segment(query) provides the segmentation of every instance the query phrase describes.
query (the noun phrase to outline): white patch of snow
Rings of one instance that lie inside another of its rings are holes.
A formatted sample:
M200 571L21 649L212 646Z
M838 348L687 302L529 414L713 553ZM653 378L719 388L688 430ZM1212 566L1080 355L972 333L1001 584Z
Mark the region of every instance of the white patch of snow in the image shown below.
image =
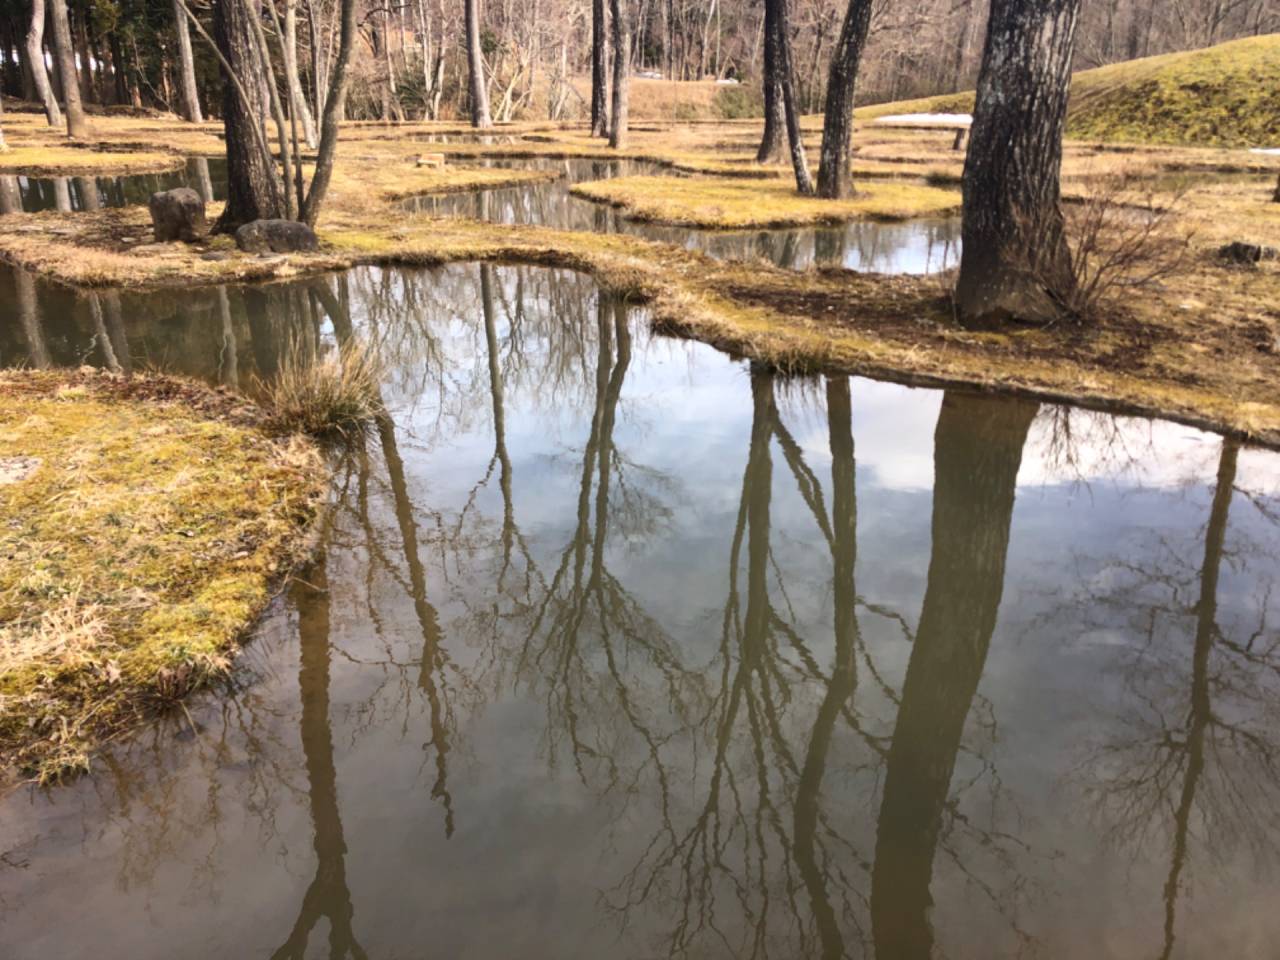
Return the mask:
M930 127L965 128L970 127L974 118L969 114L922 113L881 116L872 122L877 125L900 126Z
M1249 151L1254 154L1273 156L1280 156L1280 148L1253 148Z

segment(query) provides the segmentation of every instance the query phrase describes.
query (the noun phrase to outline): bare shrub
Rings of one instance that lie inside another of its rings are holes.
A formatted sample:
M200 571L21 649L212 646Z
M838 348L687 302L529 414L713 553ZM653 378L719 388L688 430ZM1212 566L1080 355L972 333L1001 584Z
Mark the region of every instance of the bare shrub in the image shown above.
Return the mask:
M275 379L259 385L275 420L282 427L314 436L345 435L366 425L384 411L379 390L383 372L383 364L378 353L366 343L354 342L319 356L313 348L295 343L289 344Z
M1068 246L1070 253L1070 284L1058 298L1067 312L1081 322L1094 319L1102 307L1115 304L1122 296L1153 287L1177 272L1188 262L1192 234L1175 226L1176 209L1186 191L1184 187L1172 193L1161 193L1125 177L1111 180L1091 193L1082 203L1068 205L1065 211Z

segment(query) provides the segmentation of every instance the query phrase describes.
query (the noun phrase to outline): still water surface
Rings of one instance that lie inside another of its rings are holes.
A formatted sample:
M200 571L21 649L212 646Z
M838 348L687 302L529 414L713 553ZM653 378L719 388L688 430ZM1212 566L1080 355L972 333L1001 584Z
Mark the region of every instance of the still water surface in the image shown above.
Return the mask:
M544 226L556 229L603 233L622 233L684 246L720 259L764 259L785 269L803 270L813 266L832 266L869 272L901 274L934 274L959 264L960 226L958 218L893 222L858 221L838 226L740 231L703 230L638 222L605 204L574 196L570 191L572 184L618 177L673 175L669 167L647 161L524 158L487 162L491 166L554 171L558 180L483 191L414 197L404 202L407 211L439 217L465 217L494 223Z
M194 188L207 202L226 199L227 178L225 158L192 157L182 169L161 173L108 176L55 177L0 176L0 214L53 210L75 212L133 205L146 205L152 193L182 187Z
M0 323L0 361L159 366L238 386L272 374L286 341L374 340L390 362L382 392L391 414L336 463L332 518L318 560L272 609L242 657L232 687L147 730L97 760L92 775L55 792L19 790L0 801L0 955L16 959L58 957L877 957L1272 957L1280 934L1276 856L1280 832L1280 638L1272 605L1280 542L1280 458L1186 428L959 392L916 390L854 378L783 380L698 344L653 336L642 315L571 272L467 265L432 271L364 269L294 284L82 299L28 282L23 324ZM20 296L12 275L0 277L0 303Z

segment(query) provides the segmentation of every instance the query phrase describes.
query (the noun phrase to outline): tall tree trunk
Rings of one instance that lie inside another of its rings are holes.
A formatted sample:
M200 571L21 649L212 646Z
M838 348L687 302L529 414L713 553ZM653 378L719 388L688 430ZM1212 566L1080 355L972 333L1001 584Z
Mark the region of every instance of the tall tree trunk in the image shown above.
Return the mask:
M764 130L756 158L759 163L775 162L781 154L785 122L782 93L777 74L777 34L773 19L776 14L775 5L766 0L764 18L764 44L762 78L764 102Z
M1060 202L1062 147L1075 34L1081 0L993 0L963 181L963 249L956 299L962 321L973 323L1014 318L1044 322L1058 314L1058 302L1071 291L1071 268Z
M0 153L5 153L9 149L5 139L3 127L3 97L0 95Z
M228 194L225 208L215 227L219 232L232 232L240 226L257 219L283 217L285 208L276 169L266 150L265 118L268 108L268 95L257 52L257 41L250 18L261 15L257 0L215 0L213 7L213 38L221 54L220 67L223 83L223 112L228 168ZM228 73L228 65L240 87Z
M1280 203L1280 177L1277 178L1277 184L1275 192L1273 196L1273 202Z
M471 114L472 126L478 128L488 128L492 126L489 109L487 83L484 74L484 61L480 34L481 30L479 4L479 0L464 0Z
M113 67L113 76L116 92L116 102L122 104L130 103L130 90L128 80L129 67L124 54L118 31L111 31L108 40L112 53Z
M79 83L82 100L89 103L98 103L101 99L97 96L88 36L87 18L78 12L74 17L68 7L68 22L71 27L72 48L79 66L77 76Z
M612 23L613 57L613 75L612 106L609 137L610 147L618 149L625 148L628 134L629 82L631 50L631 33L626 0L610 0Z
M65 0L48 0L56 60L62 83L68 135L72 138L82 138L88 136L88 126L82 103L68 12Z
M592 0L592 55L591 94L591 135L602 137L608 136L608 122L609 104L607 94L607 55L606 0Z
M1001 601L1017 478L1026 437L1038 408L1033 402L945 393L935 432L931 559L921 614L906 673L888 758L878 823L870 902L875 956L927 960L933 953L930 886L933 864L965 722L982 675Z
M865 47L872 13L872 0L850 0L837 48L831 61L827 87L817 192L822 198L837 199L851 197L854 192L851 156L851 143L854 119L855 89L862 54Z
M173 0L173 9L179 57L179 85L181 94L183 118L194 123L202 122L203 118L199 101L194 61L189 25L180 0Z
M32 0L32 11L30 23L26 38L26 49L34 83L38 94L44 106L47 120L52 127L62 124L62 115L53 91L52 84L45 61L43 36L46 13L44 0Z
M348 69L356 38L356 0L341 0L341 19L338 43L338 52L330 72L330 83L326 96L315 169L302 210L302 219L314 228L329 185L336 156L340 124L344 117L349 83Z
M813 182L809 173L800 124L800 112L796 97L790 47L787 8L787 0L766 0L766 4L773 5L772 25L774 29L776 58L775 67L782 96L790 154L798 192L804 195L812 195L814 191Z
M315 121L302 86L298 65L297 48L297 0L284 0L284 16L283 61L292 105L291 112L301 125L305 142L309 148L315 149L319 143Z

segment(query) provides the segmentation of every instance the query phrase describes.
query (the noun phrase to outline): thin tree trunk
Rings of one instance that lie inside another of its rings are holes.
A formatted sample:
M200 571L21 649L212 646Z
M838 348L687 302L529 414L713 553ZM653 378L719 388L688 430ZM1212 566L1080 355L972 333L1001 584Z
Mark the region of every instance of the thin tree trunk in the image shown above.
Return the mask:
M173 7L179 58L179 84L181 95L183 118L194 123L202 122L203 118L199 101L193 53L188 22L181 5L181 0L174 0Z
M58 127L63 121L63 112L58 107L58 100L54 95L54 84L50 81L49 70L45 64L45 0L31 0L31 27L27 27L27 60L31 67L31 77L41 101L45 106L45 117L49 122L50 127Z
M345 114L345 106L349 82L348 69L356 38L356 0L341 0L341 21L338 50L330 75L330 85L325 98L326 107L323 115L315 170L308 191L302 214L304 222L314 228L328 188L336 155L340 124Z
M1277 178L1277 184L1275 192L1273 196L1273 202L1280 203L1280 177Z
M62 81L68 137L80 139L88 136L88 127L82 104L73 49L71 32L65 0L48 0L57 64Z
M786 0L766 0L774 9L773 24L775 37L776 69L782 96L790 154L798 192L804 195L812 195L814 191L813 182L809 172L801 131L799 108L796 99L791 58Z
M613 74L612 107L609 136L610 147L617 149L625 148L628 134L629 84L631 45L631 32L625 4L627 0L610 0L612 23L613 55Z
M1012 318L1044 321L1058 314L1056 302L1069 294L1072 284L1069 255L1060 203L1060 168L1075 33L1081 0L993 0L963 181L963 249L956 299L962 321L979 323Z
M851 197L854 192L852 173L851 144L854 120L855 90L862 55L865 48L872 12L872 0L850 0L836 51L831 62L827 87L817 192L822 198L837 199Z
M298 67L297 46L297 0L284 0L284 17L283 58L287 85L289 89L293 115L301 124L306 145L312 150L318 146L318 137L314 118L303 90Z
M489 109L487 84L484 74L484 60L480 34L481 28L480 21L479 0L465 0L466 37L468 56L469 86L471 106L471 121L473 127L484 129L492 126Z
M608 135L608 117L609 107L607 95L606 12L606 0L592 0L592 64L591 87L591 130L592 136L604 137Z
M3 97L0 95L0 153L8 152L8 146L5 139L3 128Z

